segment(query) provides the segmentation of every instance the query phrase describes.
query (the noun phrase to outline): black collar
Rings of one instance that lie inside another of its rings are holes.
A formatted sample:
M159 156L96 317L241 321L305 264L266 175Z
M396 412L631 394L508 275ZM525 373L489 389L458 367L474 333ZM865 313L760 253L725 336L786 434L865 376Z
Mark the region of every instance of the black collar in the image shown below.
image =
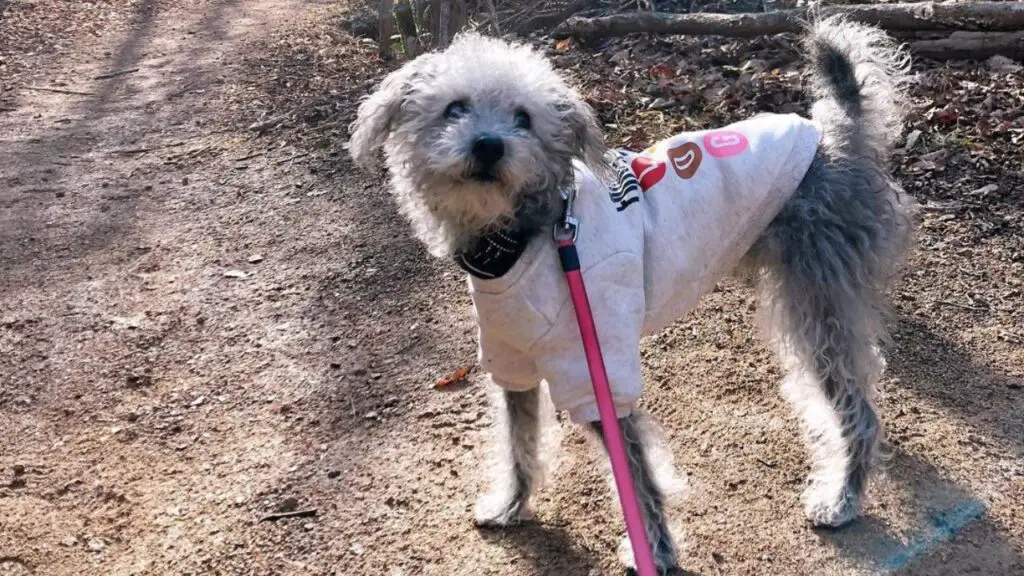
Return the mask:
M511 229L499 231L480 237L470 249L455 254L454 259L459 266L472 276L483 279L493 279L501 277L511 269L525 250L534 234L526 230Z

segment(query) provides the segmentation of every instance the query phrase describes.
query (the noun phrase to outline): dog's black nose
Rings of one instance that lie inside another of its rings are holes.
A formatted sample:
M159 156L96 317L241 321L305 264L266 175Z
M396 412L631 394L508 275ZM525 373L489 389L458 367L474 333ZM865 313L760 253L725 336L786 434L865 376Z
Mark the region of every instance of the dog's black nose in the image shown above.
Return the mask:
M474 157L482 164L487 167L493 166L504 156L504 143L501 137L487 134L477 137L473 142L471 151Z

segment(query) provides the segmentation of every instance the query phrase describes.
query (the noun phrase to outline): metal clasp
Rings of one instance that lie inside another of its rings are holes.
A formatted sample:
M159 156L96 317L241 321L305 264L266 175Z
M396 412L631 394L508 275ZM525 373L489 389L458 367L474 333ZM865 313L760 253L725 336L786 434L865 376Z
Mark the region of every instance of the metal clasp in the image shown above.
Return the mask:
M579 221L573 214L573 205L577 191L575 185L561 190L560 194L563 200L563 209L561 219L553 226L553 237L556 243L569 239L574 243L578 237Z

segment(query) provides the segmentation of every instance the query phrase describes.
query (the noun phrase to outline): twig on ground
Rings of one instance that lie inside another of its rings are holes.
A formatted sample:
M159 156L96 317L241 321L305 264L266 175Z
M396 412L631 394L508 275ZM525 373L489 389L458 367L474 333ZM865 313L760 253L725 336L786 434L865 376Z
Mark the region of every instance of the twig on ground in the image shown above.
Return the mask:
M275 162L275 165L279 166L290 162L303 157L309 156L309 153L300 153L294 155L289 158Z
M140 70L139 68L133 68L102 74L94 77L93 80L102 80L109 79L124 75L130 74L136 72Z
M981 307L962 304L957 303L943 300L934 300L933 303L964 309L975 311L989 311L989 307Z
M319 509L311 509L297 510L289 512L283 512L267 514L260 519L260 522L271 521L275 521L280 519L298 517L312 517L317 515Z
M93 96L96 94L92 92L86 92L62 89L37 86L24 86L24 89L28 90L50 92L55 93L84 96Z
M265 152L258 152L256 153L251 154L238 158L234 159L235 162L240 162L258 157L263 156Z
M131 149L120 149L107 151L108 154L124 154L126 155L141 154L160 149L183 146L187 142L183 141L155 146Z

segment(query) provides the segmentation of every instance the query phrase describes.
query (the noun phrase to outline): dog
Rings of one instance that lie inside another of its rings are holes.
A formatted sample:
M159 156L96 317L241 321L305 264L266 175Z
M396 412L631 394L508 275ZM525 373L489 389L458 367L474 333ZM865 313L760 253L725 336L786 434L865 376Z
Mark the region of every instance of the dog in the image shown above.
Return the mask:
M636 407L642 391L639 340L688 313L719 280L731 274L753 280L759 302L759 324L788 373L781 388L802 419L812 455L812 472L804 496L805 512L813 526L839 528L859 516L870 474L884 452L883 432L874 397L884 365L886 294L913 243L914 202L891 177L887 164L901 129L909 58L880 30L834 17L808 23L805 38L812 109L809 117L766 114L717 130L679 134L640 152L607 149L594 112L539 53L529 47L471 33L460 35L447 50L423 55L385 77L379 88L360 103L348 146L355 163L373 168L377 150L382 148L398 207L432 255L453 259L466 271L479 327L479 361L497 388L499 444L504 459L500 481L478 504L475 521L482 527L510 527L528 516L540 473L540 383L544 380L555 406L600 435L601 428L584 356L551 230L561 218L567 193L576 193L575 213L580 223L577 244L640 504L658 568L666 572L677 565L677 551L665 512L665 491L656 479L650 419Z

